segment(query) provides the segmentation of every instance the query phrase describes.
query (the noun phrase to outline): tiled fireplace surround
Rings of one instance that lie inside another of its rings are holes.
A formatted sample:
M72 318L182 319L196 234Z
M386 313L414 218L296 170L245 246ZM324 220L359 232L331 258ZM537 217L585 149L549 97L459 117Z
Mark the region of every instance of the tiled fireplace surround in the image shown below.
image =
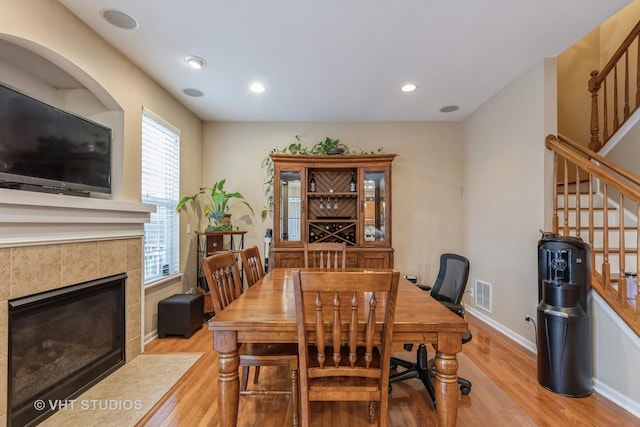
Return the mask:
M8 300L120 273L126 272L126 363L130 361L141 353L142 281L142 266L143 224L148 220L151 207L132 203L23 192L0 189L0 425L7 425L8 318Z

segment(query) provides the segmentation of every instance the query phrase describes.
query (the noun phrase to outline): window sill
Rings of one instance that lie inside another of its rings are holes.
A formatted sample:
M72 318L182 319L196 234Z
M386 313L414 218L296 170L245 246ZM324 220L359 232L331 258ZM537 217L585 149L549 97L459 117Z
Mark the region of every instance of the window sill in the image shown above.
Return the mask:
M144 290L150 289L164 285L170 282L175 282L179 280L181 281L184 273L177 273L175 274L169 275L144 284Z

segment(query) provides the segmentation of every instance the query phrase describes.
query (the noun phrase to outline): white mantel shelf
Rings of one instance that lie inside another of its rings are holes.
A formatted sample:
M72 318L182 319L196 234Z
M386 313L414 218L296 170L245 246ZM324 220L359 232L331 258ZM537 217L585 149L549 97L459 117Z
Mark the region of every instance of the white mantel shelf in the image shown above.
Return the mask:
M6 189L0 189L0 247L5 247L124 238L143 235L144 223L149 221L150 214L155 211L155 206L115 200L81 197Z

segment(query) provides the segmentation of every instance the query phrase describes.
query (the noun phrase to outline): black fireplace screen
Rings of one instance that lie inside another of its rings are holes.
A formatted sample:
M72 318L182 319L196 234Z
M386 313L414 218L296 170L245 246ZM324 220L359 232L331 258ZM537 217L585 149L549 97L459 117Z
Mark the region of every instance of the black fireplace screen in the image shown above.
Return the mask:
M125 335L125 287L126 273L31 296L9 301L9 363L8 396L9 421L13 427L35 424L50 415L57 406L56 402L75 397L124 363Z

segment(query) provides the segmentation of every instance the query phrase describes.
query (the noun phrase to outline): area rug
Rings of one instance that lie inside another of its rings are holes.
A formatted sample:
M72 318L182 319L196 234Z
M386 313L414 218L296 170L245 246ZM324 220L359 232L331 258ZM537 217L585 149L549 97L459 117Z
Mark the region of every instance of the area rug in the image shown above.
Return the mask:
M193 354L178 353L180 354L143 354L119 369L86 392L74 399L62 403L58 412L39 425L43 426L55 427L82 426L133 426L156 404L202 355L201 353Z

